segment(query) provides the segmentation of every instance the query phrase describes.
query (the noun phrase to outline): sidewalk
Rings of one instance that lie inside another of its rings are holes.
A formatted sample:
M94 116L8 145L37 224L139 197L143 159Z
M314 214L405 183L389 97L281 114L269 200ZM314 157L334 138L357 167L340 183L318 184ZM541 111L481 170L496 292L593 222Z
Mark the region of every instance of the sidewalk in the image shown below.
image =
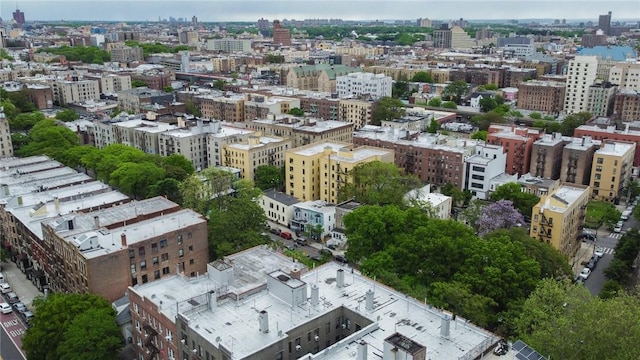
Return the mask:
M39 296L45 295L37 289L30 280L27 279L26 275L17 268L16 264L10 261L2 262L2 272L5 278L5 281L9 283L12 288L12 291L16 293L20 299L28 308L33 309L32 304L33 299Z
M581 242L581 246L578 250L572 264L572 269L576 278L578 275L585 266L584 263L588 262L592 256L595 250L594 243L592 242Z

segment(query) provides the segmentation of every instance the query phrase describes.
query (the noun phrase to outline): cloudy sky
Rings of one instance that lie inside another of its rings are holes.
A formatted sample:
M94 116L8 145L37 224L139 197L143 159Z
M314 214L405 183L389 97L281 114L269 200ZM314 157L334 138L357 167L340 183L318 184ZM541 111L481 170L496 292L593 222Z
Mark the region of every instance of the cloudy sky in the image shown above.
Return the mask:
M416 19L420 17L441 20L448 20L462 17L466 19L530 19L535 18L556 19L583 19L597 21L598 14L605 14L608 10L613 12L612 20L635 19L640 18L640 1L596 0L445 0L287 0L143 0L2 0L0 4L0 16L4 19L11 19L11 14L17 7L24 12L27 21L40 20L92 20L129 21L144 20L157 21L159 17L166 18L170 16L188 18L196 15L200 21L254 21L262 17L270 19L340 18L347 20L363 20Z

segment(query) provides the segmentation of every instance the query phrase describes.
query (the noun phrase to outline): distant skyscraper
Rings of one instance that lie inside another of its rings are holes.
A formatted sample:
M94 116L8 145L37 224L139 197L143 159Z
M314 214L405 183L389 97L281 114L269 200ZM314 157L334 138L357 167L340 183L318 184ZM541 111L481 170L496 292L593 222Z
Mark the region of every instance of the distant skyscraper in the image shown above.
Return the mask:
M17 24L22 25L25 23L25 16L23 11L22 13L19 9L15 9L17 10L13 12L13 18L16 22Z
M598 28L602 30L605 35L610 35L611 25L611 18L612 14L610 10L607 15L600 15L599 17Z
M262 18L260 19L259 19L257 23L257 27L260 33L261 34L265 37L268 37L270 32L269 29L270 29L269 20Z
M196 16L194 15L192 18L192 24L193 26L197 26L198 24L198 20Z

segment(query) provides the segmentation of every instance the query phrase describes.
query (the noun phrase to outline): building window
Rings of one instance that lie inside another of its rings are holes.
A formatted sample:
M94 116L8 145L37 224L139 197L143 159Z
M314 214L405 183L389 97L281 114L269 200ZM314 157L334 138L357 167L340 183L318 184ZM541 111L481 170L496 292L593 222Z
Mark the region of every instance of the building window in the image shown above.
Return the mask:
M170 268L168 267L164 267L162 270L162 274L165 275L170 273Z
M603 164L603 161L604 159L600 157L598 157L597 160L597 164Z
M136 273L136 264L131 264L131 273L134 274Z
M157 253L158 251L158 244L156 243L154 243L151 245L152 253Z
M155 270L154 273L154 279L156 279L156 280L160 278L160 272L159 270Z
M164 239L160 241L160 248L165 248L167 245L167 241L168 240Z
M141 256L141 257L145 255L145 247L143 246L138 248L139 256Z
M143 284L148 282L148 277L145 273L145 275L142 275L142 282Z
M178 250L178 255L179 257L183 257L184 253L184 251L182 248Z
M140 263L140 267L142 271L146 270L146 261L144 260L143 259Z
M135 250L131 249L129 249L129 258L135 258Z
M182 235L178 235L177 238L177 242L180 246L183 242L183 240Z
M168 254L169 253L163 253L161 256L161 260L163 261L167 261L169 259Z
M159 262L158 257L153 257L153 265L157 265Z

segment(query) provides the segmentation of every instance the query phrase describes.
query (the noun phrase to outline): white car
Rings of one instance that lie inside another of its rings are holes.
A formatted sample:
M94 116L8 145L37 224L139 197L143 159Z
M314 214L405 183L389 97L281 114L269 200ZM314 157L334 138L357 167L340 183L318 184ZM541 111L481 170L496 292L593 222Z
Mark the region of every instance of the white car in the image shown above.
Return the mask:
M604 254L604 249L603 247L599 247L595 250L594 254L597 258L601 258Z
M586 267L580 272L579 277L583 278L585 280L590 276L591 272L592 271L588 268Z
M622 230L622 226L616 225L613 230L616 233L620 233Z
M11 307L8 303L3 302L1 303L0 304L0 312L3 314L8 314L12 312L12 308Z
M11 286L7 283L0 283L0 291L2 294L6 294L12 291Z

